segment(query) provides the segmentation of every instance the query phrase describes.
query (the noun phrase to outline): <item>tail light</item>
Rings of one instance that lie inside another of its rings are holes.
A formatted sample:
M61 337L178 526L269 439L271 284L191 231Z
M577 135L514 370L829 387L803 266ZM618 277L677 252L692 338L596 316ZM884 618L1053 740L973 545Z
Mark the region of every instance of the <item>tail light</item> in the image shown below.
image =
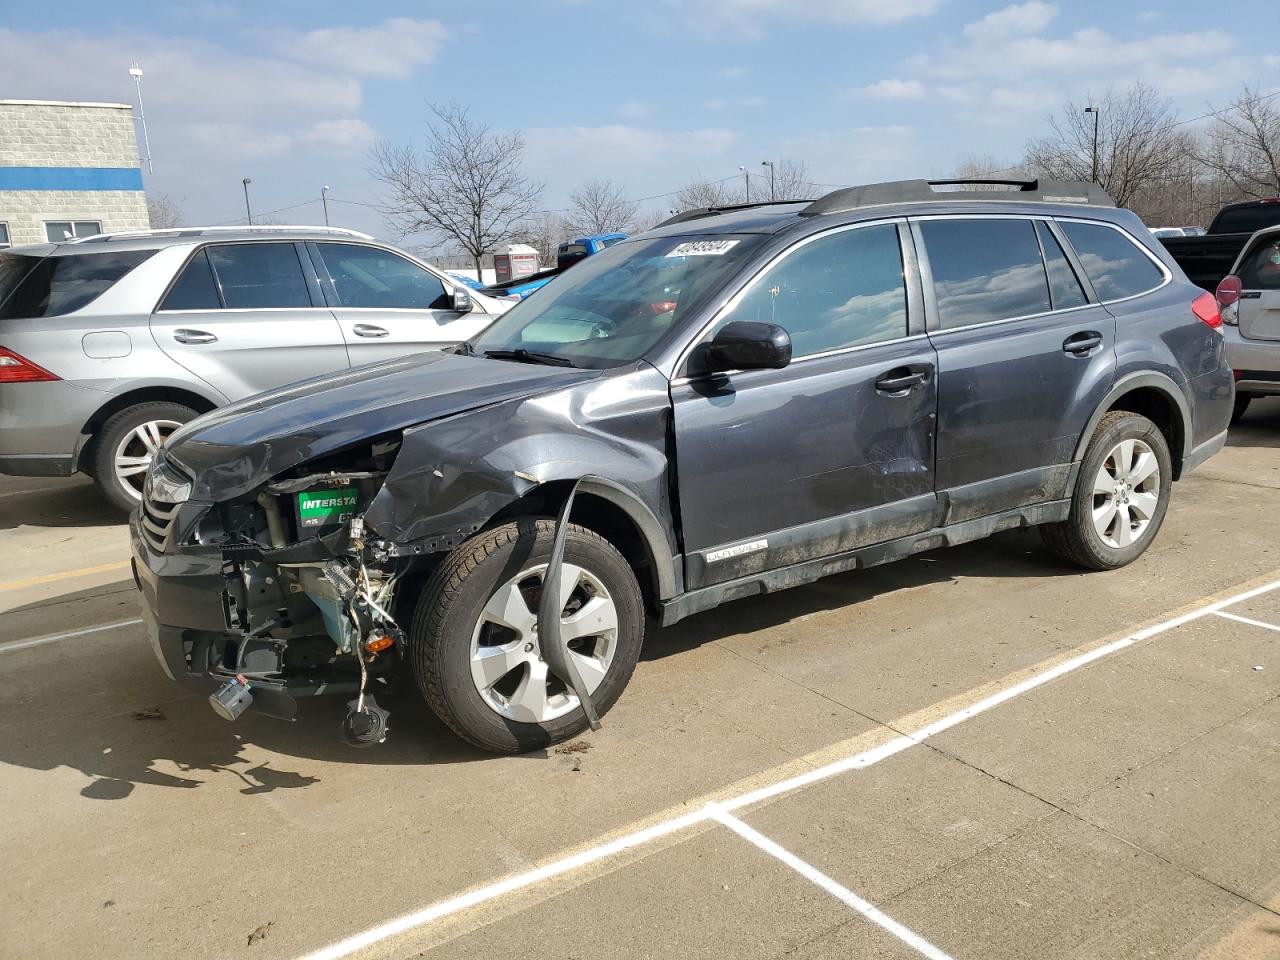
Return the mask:
M1242 282L1240 277L1235 275L1227 275L1218 285L1215 296L1223 322L1234 325L1238 322L1236 305L1241 298Z
M1222 326L1222 319L1219 309L1218 303L1213 294L1206 292L1196 298L1192 303L1191 308L1194 315L1202 322L1212 328L1217 329Z
M60 380L60 378L16 353L6 348L0 347L0 383L31 382L44 382Z

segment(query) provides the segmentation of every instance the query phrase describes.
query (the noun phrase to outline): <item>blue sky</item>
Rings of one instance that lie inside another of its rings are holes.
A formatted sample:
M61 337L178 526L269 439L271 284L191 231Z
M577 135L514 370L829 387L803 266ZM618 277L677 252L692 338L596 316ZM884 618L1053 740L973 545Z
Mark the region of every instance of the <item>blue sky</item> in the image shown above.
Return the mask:
M956 0L640 0L630 3L548 0L513 3L339 3L319 0L243 3L214 1L17 3L0 0L0 97L132 101L128 63L140 60L156 170L147 185L175 196L191 222L231 221L243 214L242 177L251 176L255 212L272 211L283 222L317 222L322 184L339 200L376 203L378 188L367 172L366 150L373 139L415 140L422 130L428 100L461 102L492 127L524 131L528 174L546 183L545 207L562 208L575 184L588 177L609 178L637 198L674 190L692 176L717 179L783 156L804 160L814 181L838 184L945 174L966 155L1016 159L1025 140L1044 131L1044 116L1070 98L1140 79L1161 88L1187 117L1221 105L1246 81L1269 90L1280 86L1280 57L1273 42L1274 6L1260 1L1207 5L1184 0L1162 3L1085 2L963 3ZM387 234L374 209L334 202L334 221Z

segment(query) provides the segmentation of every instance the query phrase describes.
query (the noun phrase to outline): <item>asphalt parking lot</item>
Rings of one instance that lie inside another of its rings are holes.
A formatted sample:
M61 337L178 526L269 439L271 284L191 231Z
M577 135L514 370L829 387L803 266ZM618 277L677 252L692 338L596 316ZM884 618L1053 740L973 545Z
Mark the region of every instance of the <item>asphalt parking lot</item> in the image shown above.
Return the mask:
M0 480L0 545L7 560L0 584L0 743L1 955L28 957L627 957L1280 958L1280 401L1256 402L1222 454L1178 485L1160 538L1142 560L1113 574L1083 574L1052 559L1031 531L736 603L650 634L633 682L601 731L546 753L498 759L462 746L405 687L393 705L391 738L380 748L357 752L338 743L341 702L312 701L294 725L249 716L233 726L163 677L139 628L124 530L83 481Z

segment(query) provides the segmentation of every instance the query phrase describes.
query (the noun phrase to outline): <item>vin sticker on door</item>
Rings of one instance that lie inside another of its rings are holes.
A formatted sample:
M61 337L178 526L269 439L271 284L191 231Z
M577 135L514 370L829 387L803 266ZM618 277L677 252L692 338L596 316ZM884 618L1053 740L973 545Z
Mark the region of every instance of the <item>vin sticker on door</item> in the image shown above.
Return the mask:
M358 496L356 488L343 488L333 490L300 492L297 496L297 502L299 526L305 528L314 528L340 524L353 516L358 502Z
M710 552L706 556L706 562L710 563L768 549L768 539L760 539L754 541Z
M721 256L740 242L736 240L713 240L691 241L680 243L664 256L668 258L691 256Z

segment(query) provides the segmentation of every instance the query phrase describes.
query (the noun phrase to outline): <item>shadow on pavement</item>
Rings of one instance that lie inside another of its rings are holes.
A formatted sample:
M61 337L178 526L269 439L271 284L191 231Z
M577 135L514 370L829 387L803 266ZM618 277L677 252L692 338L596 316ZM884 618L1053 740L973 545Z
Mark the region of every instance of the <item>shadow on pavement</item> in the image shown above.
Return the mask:
M128 519L106 503L90 479L83 477L67 479L59 478L29 478L27 482L41 485L36 489L8 493L0 499L0 530L10 529L20 526L45 527L95 527L123 525Z
M216 717L204 699L163 678L139 627L132 636L108 641L86 638L99 651L103 642L113 642L115 659L69 658L62 644L51 645L11 676L8 691L0 694L0 710L15 733L0 739L0 761L38 770L77 769L93 780L79 792L89 799L118 800L129 796L138 784L191 790L228 776L239 780L238 792L249 795L304 788L320 782L307 768L309 761L383 766L467 763L497 759L464 743L433 715L406 674L391 695L378 698L391 712L390 735L385 743L363 751L341 743L338 734L348 695L300 700L298 719L290 724L249 713L233 724ZM670 656L720 637L766 629L796 618L845 607L888 592L967 577L1051 577L1078 572L1051 557L1034 532L1008 532L983 542L940 551L876 568L831 577L808 586L733 602L664 630L651 625L643 656L649 660ZM530 760L547 759L549 751L526 755ZM274 755L266 762L257 762L262 750Z
M1280 398L1260 398L1252 401L1247 411L1240 421L1232 425L1226 445L1234 447L1264 447L1275 448L1280 447Z

